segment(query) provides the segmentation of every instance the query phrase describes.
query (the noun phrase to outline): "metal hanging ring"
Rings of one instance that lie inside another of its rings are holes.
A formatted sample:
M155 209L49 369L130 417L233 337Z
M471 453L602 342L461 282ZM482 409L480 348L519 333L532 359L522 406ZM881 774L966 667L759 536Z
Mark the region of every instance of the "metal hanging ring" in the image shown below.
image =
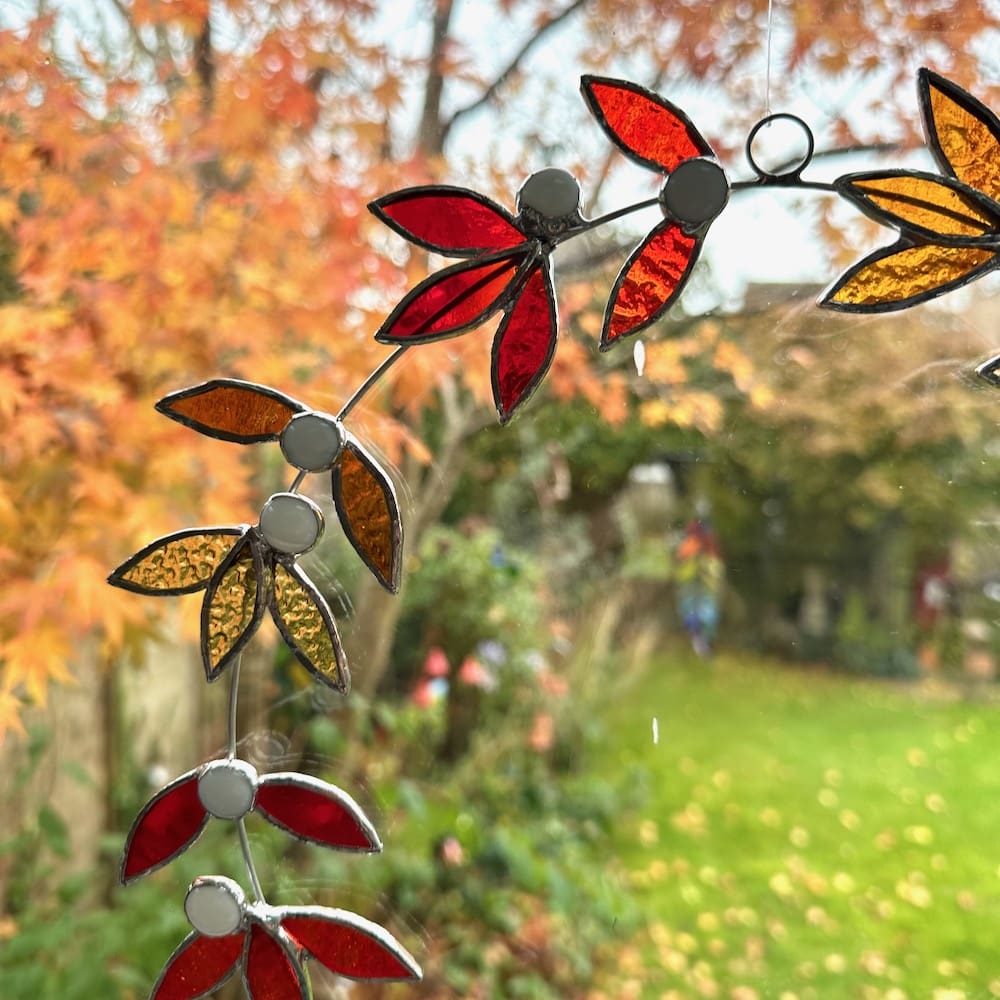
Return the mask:
M765 184L786 184L798 181L802 173L812 160L815 148L815 140L812 131L806 122L798 116L788 113L776 113L767 116L756 123L750 132L746 141L745 151L748 162L760 181ZM789 121L798 126L806 138L806 148L803 154L789 163L772 170L766 169L758 163L753 152L753 143L761 129L777 121Z

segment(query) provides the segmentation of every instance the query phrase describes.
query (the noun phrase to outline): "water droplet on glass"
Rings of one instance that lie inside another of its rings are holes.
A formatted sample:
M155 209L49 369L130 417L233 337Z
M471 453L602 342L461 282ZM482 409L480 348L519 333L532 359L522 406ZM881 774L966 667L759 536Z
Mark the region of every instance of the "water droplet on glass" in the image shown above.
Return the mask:
M642 377L644 373L645 361L645 348L642 339L637 339L634 344L633 355L635 365L638 377Z

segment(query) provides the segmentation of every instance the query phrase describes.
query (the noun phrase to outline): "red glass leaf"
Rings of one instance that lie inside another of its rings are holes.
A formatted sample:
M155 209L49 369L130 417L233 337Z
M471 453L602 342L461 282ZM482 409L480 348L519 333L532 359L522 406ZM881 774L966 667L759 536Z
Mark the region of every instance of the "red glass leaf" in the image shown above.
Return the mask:
M284 944L258 924L252 924L248 935L244 965L244 980L249 1000L305 1000L310 995L303 971Z
M630 159L659 171L669 173L685 160L693 157L714 155L712 149L683 112L670 102L635 84L617 80L584 75L581 84L584 98L593 114L608 136Z
M494 339L492 363L492 379L494 400L501 423L506 423L521 404L526 401L545 375L555 352L557 332L557 317L550 271L547 263L539 266L532 272L514 306L509 310Z
M157 793L144 807L135 820L127 838L120 869L120 880L124 884L166 864L181 853L197 839L208 820L208 815L198 796L198 771L192 771L180 777Z
M600 348L606 350L621 338L635 333L654 322L666 311L682 290L700 250L702 239L687 235L677 223L664 222L652 230L645 240L633 253L623 267L617 279L608 304Z
M410 188L381 197L369 205L370 211L405 238L430 250L450 256L474 256L484 251L511 248L525 242L524 234L518 229L510 213L486 197L468 189L446 186L433 186L422 188Z
M259 784L255 808L272 823L304 839L328 846L354 851L377 852L383 848L374 828L357 803L341 789L305 775L294 773L278 773L265 776Z
M494 256L454 265L430 276L409 292L388 317L376 335L376 340L383 343L418 343L453 336L479 324L507 304L505 299L516 286L520 266L524 269L524 254L518 253L498 258Z
M275 390L252 383L234 379L216 379L205 383L171 393L156 403L156 409L168 417L211 437L244 444L272 440L276 440L293 415L306 409L301 403Z
M151 1000L195 1000L212 992L220 986L234 971L244 945L244 933L220 937L206 937L195 932L188 936L169 959L151 995Z
M346 444L340 460L333 470L333 496L336 509L346 536L381 585L394 594L400 587L402 545L402 524L394 489L387 475L356 441L351 439Z
M349 911L318 908L289 908L281 922L282 928L315 959L338 975L359 980L409 980L422 978L420 968L406 950L382 927Z

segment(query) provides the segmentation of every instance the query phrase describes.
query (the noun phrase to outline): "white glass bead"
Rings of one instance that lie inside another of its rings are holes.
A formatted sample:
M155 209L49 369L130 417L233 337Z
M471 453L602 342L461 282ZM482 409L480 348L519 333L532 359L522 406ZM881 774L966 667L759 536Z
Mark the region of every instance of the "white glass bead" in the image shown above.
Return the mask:
M250 764L237 758L210 762L204 769L198 779L198 796L202 804L211 815L223 819L236 819L245 815L253 806L257 784L257 772Z
M312 548L322 535L324 523L321 510L313 501L299 494L279 493L270 497L262 509L259 522L260 531L268 545L276 551L289 554L302 554Z
M240 886L231 879L221 876L204 876L197 879L192 883L185 898L184 907L187 918L195 929L206 936L224 936L235 933L243 922L245 910L245 896Z
M280 436L280 446L288 462L298 469L310 472L317 472L332 468L340 454L344 443L344 434L341 424L333 417L327 414L312 411L295 415Z
M580 188L576 178L566 171L558 168L546 168L531 175L523 184L517 196L517 210L530 209L546 218L557 219L573 215L578 209L580 197Z
M697 226L709 222L717 216L726 205L729 195L729 185L725 174L721 167L712 160L696 158L681 163L669 176L660 194L660 201L665 211L672 217L682 222Z

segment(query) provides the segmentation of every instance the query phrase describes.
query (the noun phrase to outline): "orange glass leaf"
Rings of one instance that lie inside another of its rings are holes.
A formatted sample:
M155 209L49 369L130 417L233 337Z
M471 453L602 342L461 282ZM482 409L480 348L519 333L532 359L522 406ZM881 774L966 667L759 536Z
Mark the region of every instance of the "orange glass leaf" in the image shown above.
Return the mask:
M350 690L350 677L346 659L332 613L327 603L315 586L295 563L278 561L274 568L271 610L274 621L291 651L311 674L326 685L344 694Z
M661 172L671 172L683 161L694 157L714 155L713 150L682 111L670 102L635 84L625 81L585 75L580 82L583 96L591 111L609 138L632 160Z
M350 438L333 473L333 498L344 531L352 545L383 587L394 593L399 590L401 570L402 524L393 486L388 477L355 440Z
M202 606L201 623L201 650L207 678L213 681L231 660L242 650L252 637L260 623L266 603L267 573L248 532L218 568L211 581Z
M926 68L918 73L918 93L930 147L941 169L996 201L1000 201L1000 117L962 88Z
M702 240L684 232L677 223L666 221L654 228L626 262L618 276L607 307L600 349L606 351L621 338L635 333L657 320L675 300L685 284L698 255Z
M156 595L176 595L196 592L207 586L213 574L242 532L239 528L201 528L181 531L154 541L127 560L112 573L108 581L112 585L138 593Z
M975 247L953 247L930 244L913 246L902 240L893 246L880 249L855 265L839 279L823 297L820 303L824 307L853 312L882 312L903 309L938 296L963 285L1000 264L1000 256L993 250Z
M995 232L1000 228L1000 205L997 212L991 211L991 203L977 198L950 178L943 178L928 174L900 171L847 175L837 180L836 187L843 196L855 202L867 214L878 220L922 235L932 240L948 237L976 238Z
M301 403L275 390L256 384L233 379L218 379L169 394L155 405L158 411L182 424L214 438L246 444L272 440L276 440L293 415L307 409Z

